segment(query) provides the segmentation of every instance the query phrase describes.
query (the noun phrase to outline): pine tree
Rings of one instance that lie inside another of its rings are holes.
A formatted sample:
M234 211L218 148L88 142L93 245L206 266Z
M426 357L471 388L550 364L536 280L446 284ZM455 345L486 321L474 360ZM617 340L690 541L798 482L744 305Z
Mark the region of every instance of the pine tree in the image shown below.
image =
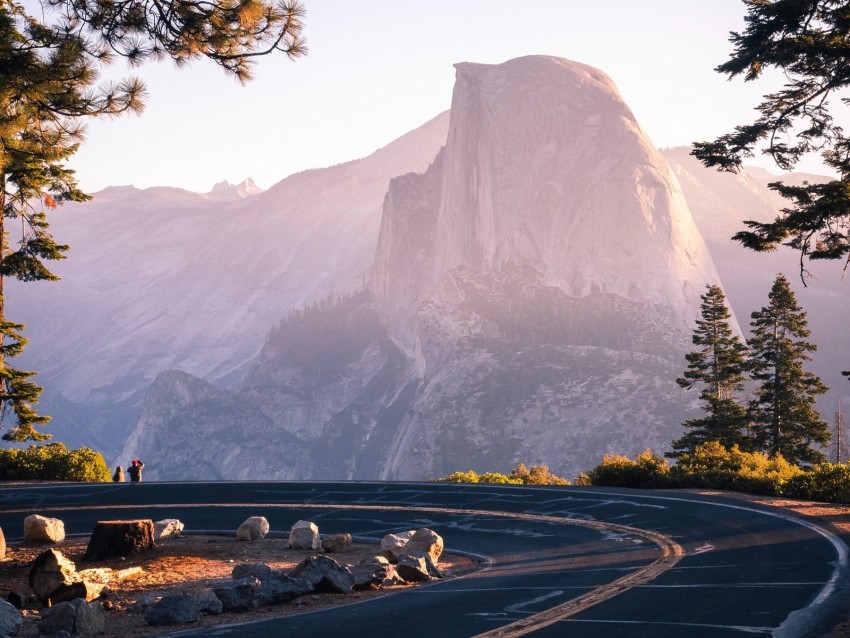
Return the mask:
M682 388L691 388L697 385L701 386L700 400L707 417L687 420L683 425L689 431L681 438L673 442L674 452L667 455L675 457L693 450L697 445L709 441L717 441L726 447L742 443L743 431L746 426L746 409L734 396L742 390L746 363L746 347L733 332L729 322L731 317L722 288L717 285L708 285L706 293L701 296L701 318L697 320L692 339L693 344L699 348L685 355L689 366L682 377L676 380Z
M744 158L751 157L758 150L769 156L784 171L791 170L806 154L819 152L825 164L837 174L837 178L828 182L787 185L777 181L768 185L790 202L776 219L767 223L747 221L750 230L737 233L734 238L753 250L769 251L784 243L800 251L801 275L805 273L805 258L842 260L846 268L850 261L850 139L843 127L835 122L831 110L835 101L844 101L840 94L850 85L850 62L848 4L847 0L744 0L747 10L745 31L732 33L730 39L735 49L729 60L715 70L730 77L743 76L746 81L754 81L772 66L785 77L785 86L767 95L757 109L759 117L712 141L695 143L693 154L706 165L733 172L740 170Z
M25 281L57 279L44 262L63 258L68 246L57 243L50 235L46 212L67 201L84 201L90 198L78 189L73 170L64 165L82 142L83 121L89 117L118 115L127 112L141 112L145 87L133 77L116 84L98 82L97 68L109 63L116 54L134 63L169 56L179 63L206 56L242 82L249 80L252 58L279 50L293 58L306 52L300 36L303 9L299 2L255 0L232 2L202 2L183 0L157 2L85 0L45 0L36 4L40 18L30 16L24 3L0 0L0 230L0 428L3 440L22 441L51 438L35 429L50 420L34 409L43 389L32 381L33 373L9 366L9 359L21 353L27 341L22 334L24 326L6 319L3 286L6 276ZM50 10L56 11L56 21L50 25L45 19Z
M798 304L787 279L781 273L776 279L769 294L769 305L752 314L749 364L751 377L758 383L750 408L754 440L757 448L773 456L780 455L793 464L825 462L825 456L811 446L823 446L830 441L829 427L813 407L817 396L828 390L816 375L803 369L803 363L812 360L808 353L816 351L816 346L806 340L811 333L807 328L806 314Z

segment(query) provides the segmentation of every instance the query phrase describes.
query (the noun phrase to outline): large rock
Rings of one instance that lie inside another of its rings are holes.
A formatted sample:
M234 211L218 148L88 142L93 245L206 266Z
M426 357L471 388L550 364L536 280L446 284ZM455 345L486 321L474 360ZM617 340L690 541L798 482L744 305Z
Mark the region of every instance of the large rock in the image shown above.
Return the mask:
M330 535L321 538L321 546L322 550L328 553L338 553L350 551L352 547L353 543L351 535L348 533L342 533L338 534Z
M36 557L29 572L29 583L37 599L44 605L48 605L70 601L80 598L90 602L98 597L104 588L103 584L91 582L85 579L76 571L74 563L66 558L62 553L56 550L49 550Z
M236 535L237 540L259 540L264 538L270 532L270 527L266 518L262 516L252 516L247 519L241 524L237 530Z
M213 591L216 597L221 601L223 611L245 611L262 606L264 598L262 590L262 581L252 576L248 576L237 581L215 585Z
M289 536L289 547L294 549L317 550L322 548L318 527L315 523L302 520L298 520L291 528Z
M77 575L74 563L65 557L61 552L51 549L40 554L35 558L29 572L29 584L37 598L42 604L47 605L56 589L61 585L65 585L75 582Z
M44 634L57 634L64 631L71 635L77 635L90 636L105 633L105 612L102 604L98 602L92 603L79 599L58 603L45 611L39 624L39 631Z
M352 590L354 583L354 578L350 570L329 557L321 555L306 558L288 574L291 578L308 582L316 592L337 593L347 593Z
M199 612L203 614L216 615L222 614L223 606L221 602L215 595L211 589L201 588L190 588L180 593L190 596L195 604Z
M399 557L396 567L397 572L406 582L423 582L431 579L431 575L428 568L428 555L424 553L420 552L416 554L404 554Z
M442 537L431 529L423 528L416 531L409 539L407 543L404 547L405 552L412 552L421 551L427 553L435 565L437 565L444 548L444 542Z
M252 576L262 581L272 577L278 572L265 563L241 563L234 566L231 575L234 580L240 580L248 576Z
M398 574L394 565L390 563L388 559L382 556L375 556L363 560L359 564L352 567L351 570L354 580L353 590L359 590L374 589L402 584L405 582Z
M184 525L179 519L163 519L154 523L154 539L159 540L166 537L175 537L180 535L184 529Z
M200 613L194 601L190 596L183 594L172 594L164 597L145 611L144 616L145 622L149 625L159 625L197 622L200 617Z
M0 636L13 636L17 633L23 622L21 613L12 604L0 599Z
M24 541L28 543L41 544L49 544L58 542L64 540L65 536L64 524L61 520L54 518L49 518L36 514L25 517L24 524Z
M386 535L382 538L380 547L383 554L392 562L396 562L410 539L416 532L415 530L403 531L405 532L391 533Z
M250 578L260 581L260 585L258 589L243 588L238 592L225 595L234 598L246 594L252 597L251 605L262 606L286 603L297 597L313 591L313 586L305 580L292 578L282 572L263 563L243 563L235 566L231 573L236 586ZM228 602L228 604L245 604Z

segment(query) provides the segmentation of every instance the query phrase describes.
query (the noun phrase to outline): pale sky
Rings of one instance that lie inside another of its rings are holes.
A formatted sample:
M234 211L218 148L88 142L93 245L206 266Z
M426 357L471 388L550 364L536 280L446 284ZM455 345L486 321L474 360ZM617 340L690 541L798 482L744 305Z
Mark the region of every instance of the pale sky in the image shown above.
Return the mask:
M110 185L175 186L204 193L221 180L237 183L249 176L265 189L292 173L363 157L450 107L455 62L500 63L522 55L543 54L567 58L600 68L611 77L656 147L676 146L715 137L752 118L752 110L768 87L761 83L730 82L712 70L731 53L728 33L743 28L744 4L739 0L530 0L520 3L503 0L305 0L308 55L293 62L281 55L262 60L255 69L256 79L242 87L208 61L177 70L171 62L145 66L133 71L147 83L149 96L144 114L89 123L87 141L69 163L76 171L82 188L91 193ZM109 75L128 75L123 65Z

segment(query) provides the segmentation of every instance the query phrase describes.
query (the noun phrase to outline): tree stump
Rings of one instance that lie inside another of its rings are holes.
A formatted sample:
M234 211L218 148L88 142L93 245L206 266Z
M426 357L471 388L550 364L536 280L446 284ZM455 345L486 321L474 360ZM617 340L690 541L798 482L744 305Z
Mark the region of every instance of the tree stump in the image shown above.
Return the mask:
M83 560L90 561L130 556L155 547L153 521L149 519L143 520L108 521L101 521L97 522L92 534Z

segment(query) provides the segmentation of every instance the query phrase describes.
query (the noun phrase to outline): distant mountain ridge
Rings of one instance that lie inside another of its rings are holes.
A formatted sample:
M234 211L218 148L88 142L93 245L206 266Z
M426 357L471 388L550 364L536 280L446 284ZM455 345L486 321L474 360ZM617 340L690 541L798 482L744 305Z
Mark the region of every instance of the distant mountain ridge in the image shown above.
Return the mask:
M575 473L589 458L637 444L659 446L671 441L691 405L675 382L704 286L719 279L669 167L645 137L611 81L596 69L556 58L533 56L498 65L459 64L446 146L424 173L406 174L390 181L368 290L287 319L269 337L244 384L231 395L235 405L252 404L271 421L267 429L252 438L264 440L269 459L283 453L273 435L280 431L297 438L298 460L272 470L271 478L429 479L460 467L503 467L524 460ZM139 425L123 453L152 459L151 476L179 479L187 467L203 478L216 470L188 464L180 445L212 411L208 401L199 399L177 418L160 419L162 398L150 392ZM227 461L223 472L230 478L246 478L252 470L241 461ZM239 428L239 411L215 411L218 419ZM218 458L232 442L206 440ZM618 147L615 157L599 149Z
M71 445L92 445L117 463L141 454L152 462L150 478L238 477L253 467L265 477L420 478L470 465L471 450L480 469L507 469L505 461L546 462L567 474L597 462L600 451L630 453L668 442L696 397L669 385L683 371L682 344L688 340L685 314L672 326L662 305L624 289L606 291L603 276L589 297L566 284L574 274L578 285L611 272L589 252L577 274L551 265L516 206L505 206L525 178L514 172L502 174L510 196L488 203L495 190L481 188L483 171L497 154L483 154L473 172L447 172L437 152L450 141L448 112L363 159L292 175L263 193L229 186L198 194L171 188L110 187L86 205L64 205L51 223L57 240L72 244L71 258L55 265L63 281L9 288L8 317L26 323L31 342L20 366L37 370L46 389L42 409L56 418L48 430ZM830 418L838 391L850 402L850 386L837 372L850 366L850 346L837 319L850 311L850 294L834 264L821 264L808 289L797 284L795 254L756 255L727 240L748 219L772 219L781 204L765 185L778 177L753 169L734 176L705 169L683 149L666 149L648 165L650 182L641 199L652 212L655 200L686 200L744 331L750 313L764 304L775 272L785 271L809 315L812 338L821 347L812 366L835 391L823 400L822 413ZM429 204L447 180L476 180L476 221L456 219L466 238L482 238L498 226L502 244L452 268L439 270L436 248L442 204ZM292 323L282 331L274 329L289 312L320 302L310 316L332 341L350 335L352 346L336 371L315 367L309 338ZM567 191L547 186L540 201L552 211L559 197L586 198L610 185L601 169L598 179ZM704 277L685 276L675 294L691 300L665 307L691 314ZM483 80L471 64L467 81L498 93L509 88L503 80ZM627 139L639 129L625 106L612 107ZM588 135L601 124L585 116L569 122ZM634 157L654 156L651 144L642 139L629 153ZM366 322L339 322L339 307ZM598 73L583 81L605 86L604 74ZM600 154L600 162L621 163L623 157ZM568 239L548 229L537 237ZM600 216L590 215L584 228L591 231ZM206 453L215 462L196 467ZM679 222L656 225L672 232Z

